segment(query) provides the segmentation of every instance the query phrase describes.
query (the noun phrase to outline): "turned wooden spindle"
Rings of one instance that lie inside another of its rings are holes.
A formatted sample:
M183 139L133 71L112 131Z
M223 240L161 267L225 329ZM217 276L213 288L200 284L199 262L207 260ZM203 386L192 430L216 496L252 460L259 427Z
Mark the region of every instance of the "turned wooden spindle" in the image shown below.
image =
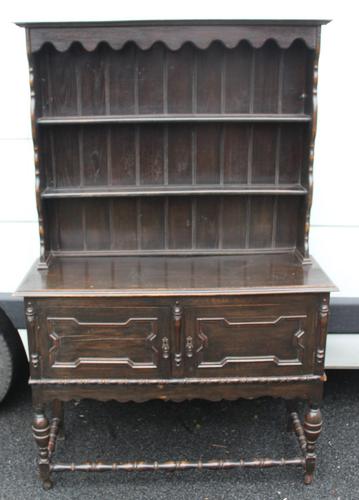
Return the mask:
M60 439L64 439L64 404L62 401L58 400L54 400L52 403L52 415L53 419L57 419L58 421L58 425L57 438Z
M297 411L296 402L292 400L287 400L286 402L285 400L286 408L286 428L287 432L292 432L293 430L293 419L292 414Z
M307 443L306 455L305 472L305 476L304 480L305 484L311 484L315 467L316 461L316 457L315 448L317 440L320 435L322 427L322 415L319 406L316 404L310 404L304 418L304 423L303 427Z
M38 448L38 460L39 472L42 483L45 490L51 489L53 485L52 481L50 478L50 467L48 446L50 435L50 429L49 422L42 408L35 408L34 412L32 429L34 438Z
M175 349L174 358L176 366L180 366L182 361L181 342L181 330L182 324L181 326L182 318L182 308L177 300L173 309L173 316L175 328Z

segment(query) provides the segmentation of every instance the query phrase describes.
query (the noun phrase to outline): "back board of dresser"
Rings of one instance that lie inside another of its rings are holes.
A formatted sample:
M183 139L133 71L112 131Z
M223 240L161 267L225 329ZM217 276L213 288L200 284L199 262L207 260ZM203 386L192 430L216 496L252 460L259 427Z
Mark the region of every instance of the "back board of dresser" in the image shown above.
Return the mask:
M144 23L142 27L128 23L84 25L79 29L70 25L27 25L27 31L33 95L33 121L37 168L37 189L43 262L48 256L99 255L289 253L296 252L303 262L309 261L308 239L316 113L316 75L319 52L320 24L235 22L179 23L172 26Z

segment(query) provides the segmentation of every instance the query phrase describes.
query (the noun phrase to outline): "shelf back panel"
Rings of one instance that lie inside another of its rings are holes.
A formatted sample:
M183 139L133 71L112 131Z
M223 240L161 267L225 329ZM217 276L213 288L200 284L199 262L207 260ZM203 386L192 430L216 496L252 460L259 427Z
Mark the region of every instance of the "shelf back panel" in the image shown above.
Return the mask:
M220 36L203 45L187 40L175 47L161 39L145 47L130 38L125 44L110 43L106 36L91 46L76 38L64 45L58 41L70 33L56 29L34 49L33 42L43 29L32 27L28 33L33 133L35 147L37 199L40 228L41 262L45 262L48 252L129 253L274 252L291 248L308 259L309 216L312 193L312 164L316 117L316 67L319 51L319 29L316 25L297 27L285 43L277 34L288 34L288 27L265 27L257 25L252 29L261 37L245 37L241 30L250 33L252 28L241 26L237 43L225 43ZM119 35L121 30L103 27L104 34ZM223 27L223 37L235 31L233 27ZM310 40L304 35L309 30L314 37Z
M184 124L108 125L63 126L59 125L43 128L41 136L42 165L46 172L44 187L62 189L99 187L172 186L249 184L260 185L301 184L309 128L306 124L246 123L206 123Z
M51 44L45 44L41 50L34 54L37 86L37 115L41 116L92 115L191 113L304 113L308 98L307 77L311 70L311 52L299 38L287 48L280 48L274 40L267 40L261 48L254 48L246 41L240 42L236 47L229 49L219 42L214 42L204 51L187 42L178 50L172 51L162 43L156 43L147 50L142 50L129 41L121 50L114 50L105 43L101 43L94 51L88 52L79 44L75 42L65 52L59 52Z
M47 223L50 233L49 245L52 251L97 252L140 252L157 251L180 252L185 250L189 253L221 251L244 251L264 249L270 251L295 248L297 239L297 220L303 201L301 197L285 196L231 196L179 196L177 197L75 199L58 199L46 200L48 218Z

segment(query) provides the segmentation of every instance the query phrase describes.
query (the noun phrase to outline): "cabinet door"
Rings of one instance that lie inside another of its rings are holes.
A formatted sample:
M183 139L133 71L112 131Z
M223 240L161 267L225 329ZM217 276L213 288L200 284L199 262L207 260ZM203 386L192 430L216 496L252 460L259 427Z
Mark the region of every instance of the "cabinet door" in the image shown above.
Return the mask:
M51 305L51 301L40 308L40 343L42 371L43 376L51 378L89 378L93 379L112 378L150 378L167 377L170 373L170 359L169 315L168 308L160 306L148 306L125 304L121 302L105 301L100 304L92 303L89 299L88 303L78 303L71 301L58 305Z
M186 374L193 377L272 376L304 374L312 371L315 340L315 310L316 298L311 299L307 296L294 296L245 298L233 300L233 305L213 302L207 305L193 306L186 310L185 354L186 362Z

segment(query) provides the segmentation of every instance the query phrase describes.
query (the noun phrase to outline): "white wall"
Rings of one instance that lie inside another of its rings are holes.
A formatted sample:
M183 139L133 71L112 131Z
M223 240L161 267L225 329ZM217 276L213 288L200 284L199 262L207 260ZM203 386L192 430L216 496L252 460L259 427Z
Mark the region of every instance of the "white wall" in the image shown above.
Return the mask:
M359 268L356 257L359 241L359 197L356 192L359 181L359 166L357 150L358 130L356 119L359 114L359 65L357 61L357 39L356 2L348 0L334 3L322 0L304 0L300 2L253 0L249 2L231 1L211 2L182 0L178 6L169 1L154 2L138 1L128 6L118 1L89 2L64 0L57 4L48 1L14 2L4 7L4 0L0 8L0 47L3 72L0 81L1 108L0 129L1 162L0 173L0 291L9 292L14 290L39 252L34 191L34 174L30 127L28 79L24 30L13 25L11 21L91 20L217 18L330 18L334 21L323 28L319 89L319 113L315 165L315 184L310 245L312 253L339 287L341 296L359 296Z

